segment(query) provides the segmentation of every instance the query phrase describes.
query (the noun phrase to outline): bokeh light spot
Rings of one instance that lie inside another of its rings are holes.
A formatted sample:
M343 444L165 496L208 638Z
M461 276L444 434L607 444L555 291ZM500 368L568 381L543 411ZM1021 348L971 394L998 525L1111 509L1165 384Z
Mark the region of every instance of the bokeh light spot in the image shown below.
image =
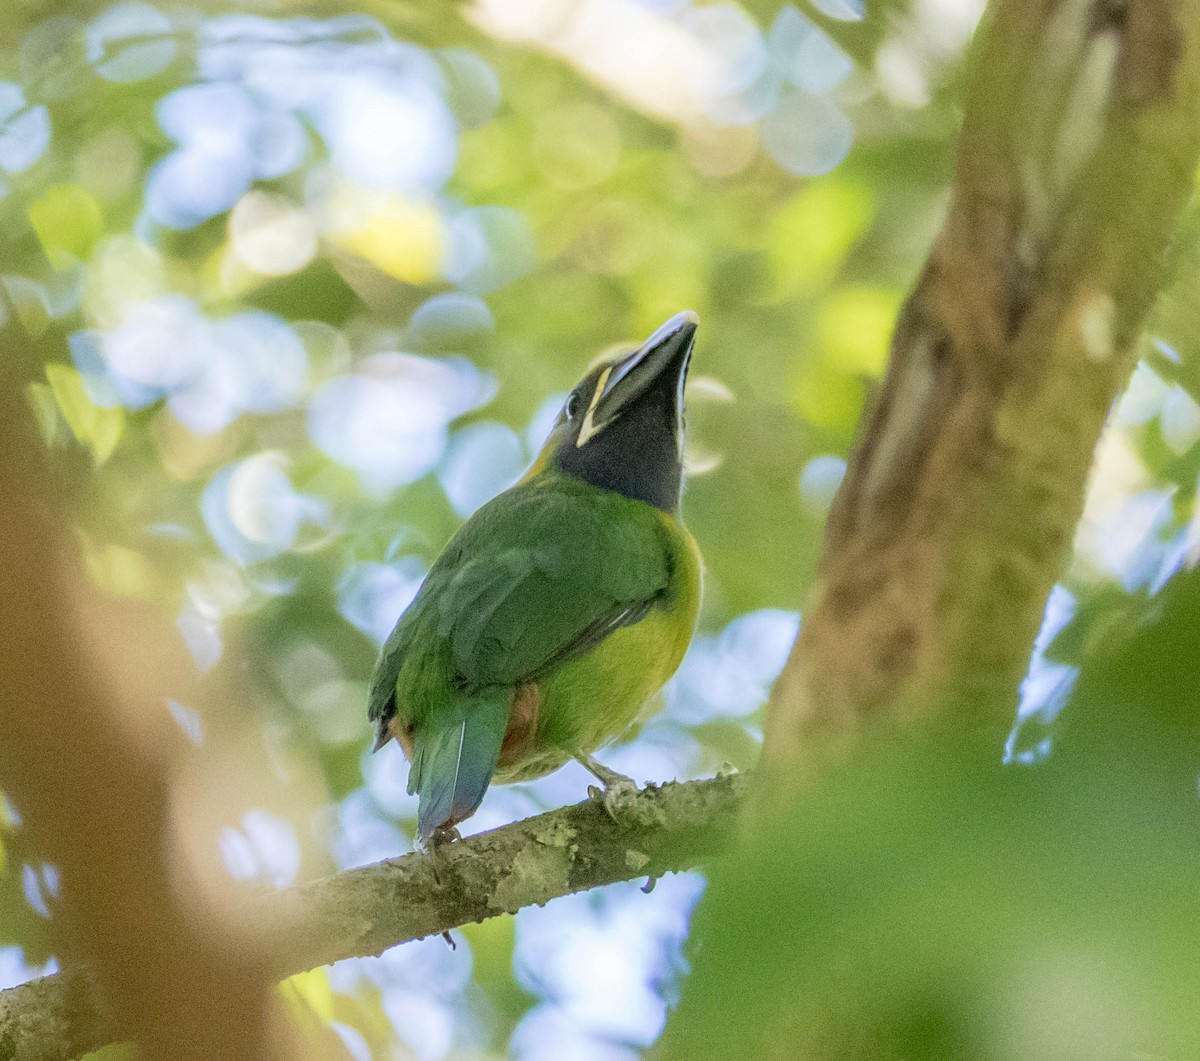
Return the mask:
M166 15L148 4L136 3L120 3L109 8L98 16L87 30L87 53L98 74L107 80L120 83L136 82L157 74L168 66L176 54L177 42L169 36L172 26Z
M318 391L309 408L309 430L315 444L330 457L356 470L369 491L381 493L419 478L433 470L446 448L449 422L490 396L491 382L468 362L457 359L434 360L400 353L377 354L365 361L356 373L333 380Z
M232 248L242 262L257 273L268 276L283 276L300 270L312 260L317 250L317 235L315 226L307 211L281 196L252 190L238 202L230 216L229 231Z
M22 173L39 160L49 146L51 134L49 111L42 105L27 105L23 89L16 84L0 82L0 167L12 174Z
M765 149L778 163L790 172L799 176L816 176L831 172L845 157L853 143L854 129L849 118L832 102L821 96L799 91L793 91L784 94L777 108L763 120L760 136Z
M503 424L486 422L468 426L455 434L438 475L446 495L457 515L466 518L488 500L514 483L520 475L526 463L525 451L517 434Z

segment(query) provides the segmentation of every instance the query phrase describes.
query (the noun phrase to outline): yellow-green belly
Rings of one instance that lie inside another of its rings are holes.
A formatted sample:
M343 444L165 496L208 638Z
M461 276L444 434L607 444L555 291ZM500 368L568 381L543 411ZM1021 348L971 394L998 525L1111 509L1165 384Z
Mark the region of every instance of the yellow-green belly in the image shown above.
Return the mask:
M677 524L673 528L678 545L672 587L663 607L656 607L638 623L617 630L587 654L560 667L539 682L541 702L536 744L529 757L495 774L493 780L502 783L529 780L548 773L563 765L576 752L590 753L619 737L635 722L650 699L662 688L678 667L694 632L701 596L701 562L695 542L687 531Z

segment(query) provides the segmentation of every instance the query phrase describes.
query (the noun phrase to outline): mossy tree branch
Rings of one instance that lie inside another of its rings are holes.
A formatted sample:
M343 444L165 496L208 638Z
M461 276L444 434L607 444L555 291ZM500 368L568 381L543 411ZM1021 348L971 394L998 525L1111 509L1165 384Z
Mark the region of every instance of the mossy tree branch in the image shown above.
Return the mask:
M729 844L740 811L744 781L737 775L707 781L666 784L641 791L614 821L597 798L445 845L428 854L415 853L327 877L260 900L249 912L257 924L265 920L278 927L271 953L277 978L349 957L375 955L392 946L601 885L691 868L717 855ZM91 987L78 973L58 974L0 992L0 1061L63 1061L125 1036L97 1007Z

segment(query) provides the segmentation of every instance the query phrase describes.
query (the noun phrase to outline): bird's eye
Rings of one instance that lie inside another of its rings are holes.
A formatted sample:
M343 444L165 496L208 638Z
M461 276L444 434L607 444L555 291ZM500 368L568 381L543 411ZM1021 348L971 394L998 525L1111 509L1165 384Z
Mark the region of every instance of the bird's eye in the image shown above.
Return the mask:
M577 414L581 400L578 392L572 392L568 398L565 407L565 414L568 420L573 420Z

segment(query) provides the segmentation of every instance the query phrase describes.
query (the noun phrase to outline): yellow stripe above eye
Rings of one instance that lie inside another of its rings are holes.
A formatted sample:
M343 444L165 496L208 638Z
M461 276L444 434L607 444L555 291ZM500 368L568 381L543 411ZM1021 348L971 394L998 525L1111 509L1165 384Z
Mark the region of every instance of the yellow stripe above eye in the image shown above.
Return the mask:
M594 425L593 420L594 412L603 393L605 385L614 368L610 365L602 372L597 381L592 398L580 428L576 443L577 448L581 448L605 426L602 422L598 427Z

